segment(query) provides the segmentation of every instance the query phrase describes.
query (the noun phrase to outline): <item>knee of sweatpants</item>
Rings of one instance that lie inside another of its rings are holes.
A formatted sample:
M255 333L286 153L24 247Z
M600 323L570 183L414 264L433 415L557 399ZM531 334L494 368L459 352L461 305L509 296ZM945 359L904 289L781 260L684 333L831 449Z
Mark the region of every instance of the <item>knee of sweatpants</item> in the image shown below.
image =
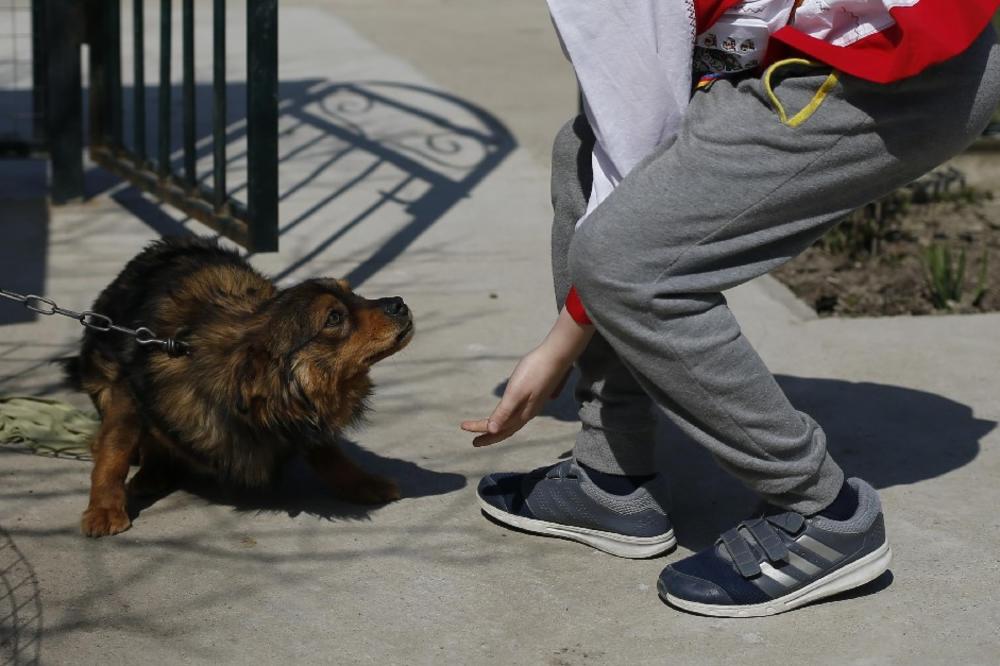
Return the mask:
M605 309L610 305L624 304L634 299L637 295L639 273L631 263L624 260L623 255L629 253L625 245L628 239L620 239L621 243L617 244L604 237L597 225L589 222L583 224L574 232L569 251L569 272L572 283L588 311L595 309Z
M678 251L649 252L650 248L640 246L641 240L634 234L615 234L613 239L592 220L588 220L574 234L569 251L569 273L572 283L591 317L599 320L603 314L651 313L662 320L663 327L676 317L706 312L726 302L711 275L700 275L689 262L678 261Z

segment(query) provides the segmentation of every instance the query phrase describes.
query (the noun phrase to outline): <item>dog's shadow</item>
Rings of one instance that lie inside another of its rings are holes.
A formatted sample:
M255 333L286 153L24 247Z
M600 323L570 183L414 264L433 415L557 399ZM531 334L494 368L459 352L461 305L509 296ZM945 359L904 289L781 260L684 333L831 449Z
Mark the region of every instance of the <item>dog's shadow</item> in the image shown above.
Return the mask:
M264 489L249 489L224 486L212 479L192 476L184 479L177 488L210 503L231 507L236 511L258 513L284 513L293 518L303 513L328 520L359 520L368 518L372 512L385 505L358 505L337 499L301 458L294 458L285 468L281 477L273 487ZM409 461L381 456L362 448L354 442L341 439L340 444L343 451L367 471L394 479L399 485L403 500L445 494L461 489L468 483L464 475L429 470ZM133 518L160 499L161 497L130 498L129 508Z

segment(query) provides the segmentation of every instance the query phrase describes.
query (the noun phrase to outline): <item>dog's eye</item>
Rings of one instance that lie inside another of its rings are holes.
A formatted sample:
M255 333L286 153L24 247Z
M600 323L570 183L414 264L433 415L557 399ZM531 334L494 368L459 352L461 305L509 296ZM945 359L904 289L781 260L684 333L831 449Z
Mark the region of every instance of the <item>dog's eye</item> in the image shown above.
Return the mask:
M329 313L326 323L326 326L331 327L335 327L340 325L343 321L343 314L337 311L333 311Z

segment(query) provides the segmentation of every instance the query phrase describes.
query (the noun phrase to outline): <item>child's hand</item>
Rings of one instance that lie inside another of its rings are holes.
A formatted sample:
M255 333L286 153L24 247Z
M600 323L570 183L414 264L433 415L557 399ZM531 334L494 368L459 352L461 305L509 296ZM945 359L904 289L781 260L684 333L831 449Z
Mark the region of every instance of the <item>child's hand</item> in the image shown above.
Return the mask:
M509 380L501 401L488 419L462 422L462 430L481 434L472 441L475 447L491 445L506 439L515 433L540 412L545 403L561 385L569 368L555 358L543 343L520 360Z
M487 446L505 440L519 430L541 411L546 401L558 394L575 360L586 346L593 334L593 327L580 327L564 310L552 330L541 345L523 357L514 369L500 403L488 419L462 422L461 429L479 434L473 441L475 447Z

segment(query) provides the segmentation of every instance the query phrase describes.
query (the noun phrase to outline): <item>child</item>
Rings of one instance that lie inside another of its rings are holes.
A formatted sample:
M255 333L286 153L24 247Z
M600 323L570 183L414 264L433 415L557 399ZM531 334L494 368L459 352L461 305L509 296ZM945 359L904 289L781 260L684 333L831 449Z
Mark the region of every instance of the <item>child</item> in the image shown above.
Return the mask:
M771 508L723 534L714 546L664 568L657 587L665 601L687 611L720 616L754 616L782 612L870 581L886 570L891 560L878 494L862 479L847 479L827 451L824 431L811 417L794 409L736 323L721 292L768 272L810 246L845 214L907 183L963 150L983 129L1000 101L1000 54L989 22L1000 0L704 0L607 3L549 0L550 13L583 90L585 114L563 127L556 140L553 158L553 273L562 310L545 340L517 364L500 404L489 418L461 424L481 447L509 438L539 412L575 363L581 373L577 388L582 426L571 459L525 474L490 474L478 486L482 509L502 522L537 533L562 535L623 557L647 557L667 551L676 543L669 519L655 492L652 405L656 405Z

